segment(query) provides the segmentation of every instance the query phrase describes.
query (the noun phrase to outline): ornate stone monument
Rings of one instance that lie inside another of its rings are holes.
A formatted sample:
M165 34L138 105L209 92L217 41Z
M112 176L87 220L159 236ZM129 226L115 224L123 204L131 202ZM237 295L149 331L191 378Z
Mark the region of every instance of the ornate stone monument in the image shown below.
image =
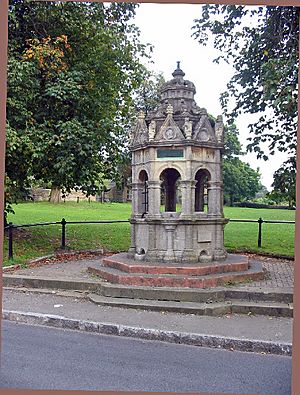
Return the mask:
M198 107L194 99L195 87L193 83L183 79L185 75L178 62L177 68L173 73L173 79L162 86L160 102L156 110L146 116L140 112L131 140L132 162L132 192L131 245L129 251L104 258L98 268L92 267L89 271L112 283L117 283L125 287L120 293L134 298L135 291L126 287L135 286L209 288L229 282L240 282L245 280L262 278L264 275L261 264L249 265L248 257L240 255L227 255L224 246L224 227L227 222L223 214L223 195L222 172L223 128L222 117L217 117L216 121L210 118L205 109Z
M132 192L131 243L129 253L132 258L152 262L208 262L224 260L226 256L223 237L224 227L227 222L223 214L222 154L223 146L223 125L221 115L215 122L208 115L206 110L197 106L194 97L196 91L193 83L184 79L185 74L181 69L178 61L177 69L172 74L174 78L162 86L160 105L146 117L141 111L131 140L132 162Z

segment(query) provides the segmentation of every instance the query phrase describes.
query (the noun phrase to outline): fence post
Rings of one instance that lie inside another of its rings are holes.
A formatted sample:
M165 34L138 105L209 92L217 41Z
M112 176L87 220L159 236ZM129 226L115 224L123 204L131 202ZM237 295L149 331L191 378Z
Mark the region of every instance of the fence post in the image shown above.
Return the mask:
M79 197L77 197L77 203L79 203Z
M261 247L262 237L262 223L264 222L262 218L260 217L258 220L258 245L259 249Z
M62 227L61 244L61 249L65 249L66 245L65 244L66 228L66 223L67 223L64 217L61 222Z
M12 222L9 222L8 229L8 256L9 260L12 260L13 258L13 226Z

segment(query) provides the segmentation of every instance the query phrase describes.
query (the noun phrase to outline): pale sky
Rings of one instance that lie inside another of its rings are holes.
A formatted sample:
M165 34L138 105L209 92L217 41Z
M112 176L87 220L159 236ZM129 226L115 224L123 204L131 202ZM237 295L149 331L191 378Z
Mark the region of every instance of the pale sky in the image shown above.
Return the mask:
M195 100L200 107L206 108L208 112L215 116L222 114L222 110L219 101L220 94L226 90L226 85L233 73L232 67L224 63L218 65L212 62L218 53L211 45L204 47L191 37L193 21L201 16L201 4L147 4L143 3L137 10L137 14L134 23L141 29L141 40L144 44L148 42L155 46L152 58L155 64L147 66L157 72L162 72L166 80L173 78L171 74L175 70L177 61L181 62L180 67L185 73L185 79L192 81L196 87ZM288 156L284 153L277 153L267 161L257 159L255 155L250 153L240 158L255 168L260 167L262 184L266 186L269 190L273 180L273 173ZM245 150L247 142L246 140L249 135L247 128L249 117L245 115L238 118L236 122L240 135L240 140Z

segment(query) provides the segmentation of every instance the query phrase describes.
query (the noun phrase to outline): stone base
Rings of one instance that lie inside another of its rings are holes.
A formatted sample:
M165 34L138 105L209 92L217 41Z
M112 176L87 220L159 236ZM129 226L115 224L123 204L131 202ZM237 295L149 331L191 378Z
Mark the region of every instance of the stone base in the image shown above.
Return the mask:
M126 253L120 253L107 258L104 258L99 268L89 268L89 271L112 283L127 285L158 287L176 287L199 288L208 288L228 284L243 282L251 280L260 280L264 278L264 272L261 264L259 263L254 266L250 267L247 256L230 254L223 262L215 262L191 264L181 264L161 262L139 262L129 258Z

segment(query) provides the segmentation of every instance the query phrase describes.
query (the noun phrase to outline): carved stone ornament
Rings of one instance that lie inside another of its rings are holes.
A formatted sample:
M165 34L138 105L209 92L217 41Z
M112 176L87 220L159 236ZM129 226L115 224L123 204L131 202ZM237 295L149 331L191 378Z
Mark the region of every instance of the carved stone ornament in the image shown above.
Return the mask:
M150 122L149 129L149 141L152 141L154 139L156 132L156 124L155 120L153 120Z
M133 137L131 145L144 144L149 141L148 130L145 120L145 115L143 111L142 110L139 114L136 126L133 133Z
M160 129L155 138L156 141L168 140L172 141L177 140L183 140L185 139L180 129L176 123L173 118L173 108L170 104L167 106L166 113L167 111L167 116Z
M192 121L189 121L189 118L185 118L185 122L183 126L186 138L187 139L191 139L192 137L192 128L193 124Z
M215 141L215 133L207 115L203 114L200 119L195 128L194 135L194 139L198 141Z
M217 118L216 124L215 127L215 132L217 140L219 143L223 143L224 139L224 126L223 122L222 117L220 114Z

